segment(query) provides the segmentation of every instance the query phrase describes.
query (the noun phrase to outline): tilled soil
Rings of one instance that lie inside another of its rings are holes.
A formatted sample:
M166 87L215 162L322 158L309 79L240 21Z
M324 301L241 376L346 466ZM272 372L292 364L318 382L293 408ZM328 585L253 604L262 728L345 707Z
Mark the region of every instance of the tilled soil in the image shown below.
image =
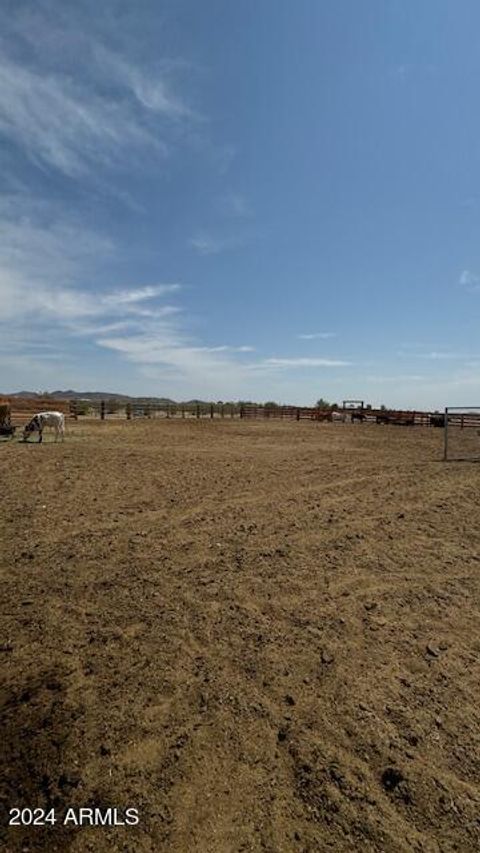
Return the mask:
M343 424L167 421L118 422L71 425L65 444L0 444L2 609L2 841L6 851L167 851L173 853L376 851L383 853L474 851L480 850L480 616L480 464L441 462L442 430ZM139 809L138 826L63 826L68 807ZM58 823L44 827L6 827L6 813L12 807L53 809Z

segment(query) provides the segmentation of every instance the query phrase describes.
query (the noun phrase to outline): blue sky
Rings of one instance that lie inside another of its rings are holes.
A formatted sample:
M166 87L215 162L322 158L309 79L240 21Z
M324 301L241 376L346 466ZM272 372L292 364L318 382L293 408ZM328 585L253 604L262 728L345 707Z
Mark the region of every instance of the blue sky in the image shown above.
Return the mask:
M478 93L480 80L480 8L476 2L357 0L202 0L115 2L3 0L0 54L0 390L74 388L187 398L275 400L309 405L321 396L333 401L356 397L375 404L422 408L480 404L480 165Z

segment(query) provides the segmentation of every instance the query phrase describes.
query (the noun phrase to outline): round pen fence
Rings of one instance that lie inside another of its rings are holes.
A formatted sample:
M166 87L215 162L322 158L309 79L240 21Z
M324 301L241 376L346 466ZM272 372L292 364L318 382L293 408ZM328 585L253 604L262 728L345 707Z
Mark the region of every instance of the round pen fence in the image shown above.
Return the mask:
M445 428L444 435L444 461L480 461L480 407L446 407L444 421Z

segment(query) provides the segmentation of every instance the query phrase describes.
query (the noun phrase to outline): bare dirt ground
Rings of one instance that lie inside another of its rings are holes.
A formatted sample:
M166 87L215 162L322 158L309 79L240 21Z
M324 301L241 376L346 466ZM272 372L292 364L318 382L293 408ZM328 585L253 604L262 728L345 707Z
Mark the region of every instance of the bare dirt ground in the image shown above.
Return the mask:
M139 851L182 853L420 851L469 853L480 849L480 629L480 465L441 463L442 431L333 423L165 422L82 423L71 427L64 444L0 444L2 604L2 805L53 808L60 819L68 806L138 808L141 823L128 827L9 827L1 816L4 850Z

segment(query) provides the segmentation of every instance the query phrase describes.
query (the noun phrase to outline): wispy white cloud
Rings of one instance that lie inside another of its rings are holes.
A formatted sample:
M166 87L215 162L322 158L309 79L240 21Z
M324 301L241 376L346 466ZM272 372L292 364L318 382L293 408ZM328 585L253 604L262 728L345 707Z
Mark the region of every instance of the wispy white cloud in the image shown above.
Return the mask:
M94 42L91 47L93 56L98 66L99 74L103 80L109 77L131 92L140 105L148 110L171 119L194 118L200 119L200 115L184 103L180 97L173 92L169 81L170 75L167 71L179 64L161 60L156 66L148 71L135 65L108 49L100 43Z
M123 56L104 44L93 26L75 27L58 9L51 11L45 6L36 14L26 14L24 10L13 10L4 22L4 36L0 46L0 134L39 166L53 168L73 179L97 174L98 167L143 166L146 155L156 158L166 156L179 137L170 133L179 123L197 121L201 118L174 90L175 63L158 60L148 65Z
M103 305L115 307L135 304L171 293L178 292L181 288L181 284L175 283L173 284L162 284L133 289L117 290L100 298Z
M247 358L253 349L248 346L223 345L214 347L198 346L186 331L173 323L157 323L151 325L142 332L135 334L99 337L96 342L100 346L116 352L128 362L134 364L142 375L151 379L173 382L176 396L180 393L182 388L191 388L190 393L212 395L227 394L235 389L237 394L242 384L246 389L248 385L248 365L242 359Z
M263 376L271 379L290 370L333 369L345 366L350 362L330 358L278 357L257 359L252 344L224 343L205 345L189 333L189 318L181 306L171 302L183 293L180 282L161 282L113 288L86 286L82 282L95 281L97 268L116 259L117 246L67 217L59 220L58 212L53 206L28 204L28 198L12 197L0 199L0 230L3 238L0 244L0 337L4 342L10 336L9 358L17 359L16 365L26 370L29 358L60 365L62 348L72 336L90 346L114 352L145 374L145 370L192 387L225 388L255 388L256 380ZM44 341L46 329L49 341L57 341L57 346L47 350L31 348L33 341Z
M306 333L298 334L297 337L302 340L330 339L336 337L336 333L330 332L319 332L317 333Z
M81 265L86 273L103 260L111 258L114 250L113 243L110 239L87 227L62 209L22 193L0 196L0 269L13 270L26 278L36 279L40 277L45 281L71 281Z
M14 273L0 271L0 321L12 321L28 317L31 323L53 319L66 325L73 329L75 323L88 319L117 316L144 317L160 318L178 313L180 309L176 306L165 305L152 309L138 309L136 300L116 300L117 292L96 293L74 287L49 285L40 280L28 281Z
M71 331L86 334L101 321L101 325L139 322L145 317L159 319L174 315L180 307L159 302L181 290L178 283L160 283L137 287L112 289L80 286L78 281L93 280L103 264L112 261L115 251L113 243L71 219L58 219L58 211L52 206L30 202L22 196L0 198L0 320L3 335L6 327L18 337L28 338L39 325L54 322Z
M243 370L242 361L254 351L251 345L222 344L207 346L192 338L188 331L188 317L183 316L182 306L170 302L182 293L180 282L158 283L121 288L87 287L82 282L95 280L97 268L116 259L117 247L94 232L90 232L72 219L57 220L58 211L52 206L29 204L24 197L0 199L0 337L3 366L27 372L30 364L39 361L50 364L55 375L62 360L62 349L72 337L91 347L111 350L141 368L155 366L170 375L200 383L206 378L236 381ZM45 338L53 345L42 349ZM3 355L8 355L8 366Z
M427 377L417 374L396 374L378 375L372 374L365 377L366 381L382 384L387 383L416 382L427 381Z
M221 346L209 347L198 347L192 348L192 351L201 352L237 352L241 353L254 352L255 348L251 346L241 346L219 345Z
M222 345L214 347L198 346L181 327L169 323L153 325L142 333L98 337L97 344L113 351L135 367L140 375L151 381L159 382L170 387L174 397L202 396L218 399L261 399L276 398L291 401L299 392L298 380L302 372L309 373L312 368L322 369L323 381L329 380L331 387L336 383L331 374L341 366L340 361L327 359L252 359L253 349L249 346ZM300 394L311 395L311 379L305 378L304 387ZM288 377L290 372L296 375L296 383Z
M245 345L238 347L227 345L223 345L215 347L197 346L191 343L191 339L178 328L164 324L157 324L147 329L143 334L112 338L101 338L96 342L101 346L121 352L134 361L144 363L157 363L172 367L188 367L192 370L204 369L206 362L210 365L217 362L210 360L227 353L249 353L254 349ZM225 361L221 360L220 364L225 366Z
M0 132L26 153L33 162L50 166L71 177L79 177L91 171L96 163L111 167L128 152L130 163L136 151L146 148L158 154L166 154L166 144L138 122L128 104L86 91L75 81L56 75L45 76L3 58L0 64Z
M261 364L268 367L283 369L307 367L342 367L349 366L352 362L337 359L319 358L312 358L297 357L293 358L267 358Z

